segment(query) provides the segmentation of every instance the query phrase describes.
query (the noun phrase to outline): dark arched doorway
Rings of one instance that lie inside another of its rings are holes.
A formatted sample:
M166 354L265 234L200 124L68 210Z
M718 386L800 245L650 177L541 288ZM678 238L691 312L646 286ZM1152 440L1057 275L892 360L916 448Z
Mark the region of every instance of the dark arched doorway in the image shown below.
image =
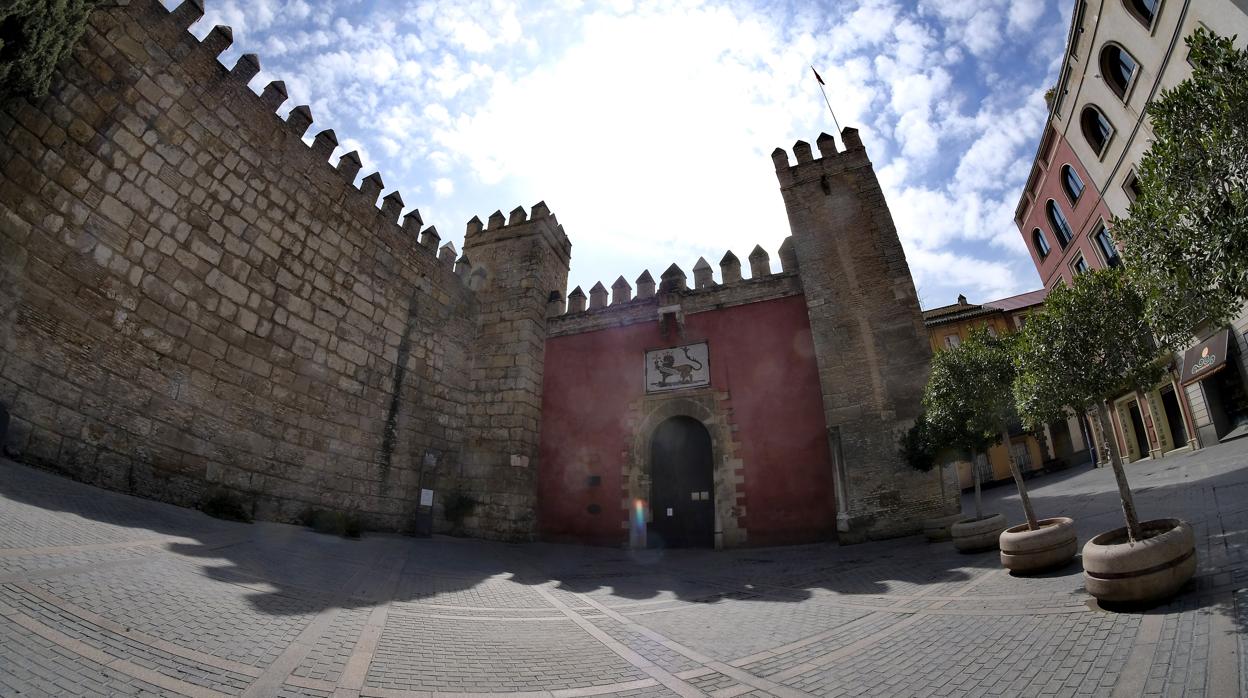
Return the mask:
M666 420L657 427L651 439L651 491L650 501L652 516L648 538L650 544L671 547L714 547L715 516L711 438L705 426L692 417L678 416Z

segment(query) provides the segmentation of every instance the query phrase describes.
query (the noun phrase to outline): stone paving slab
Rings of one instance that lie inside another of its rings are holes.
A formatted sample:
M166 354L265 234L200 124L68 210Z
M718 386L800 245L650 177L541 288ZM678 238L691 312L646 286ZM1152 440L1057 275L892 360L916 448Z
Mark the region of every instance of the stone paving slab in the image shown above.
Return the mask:
M598 643L568 620L535 625L507 626L486 621L448 621L437 619L409 619L394 615L387 624L368 674L367 686L392 689L467 692L497 692L522 691L538 682L546 689L575 688L632 681L647 678L645 674Z
M39 598L12 585L4 585L0 590L0 598L15 610L48 627L100 650L108 655L128 661L171 678L231 695L241 694L253 680L255 674L245 674L173 654L143 641L111 630L84 619L51 602Z
M1248 438L1195 453L1133 464L1128 469L1143 517L1178 516L1192 523L1198 538L1199 575L1176 600L1145 612L1109 613L1089 602L1078 565L1028 579L1001 571L995 552L960 556L947 544L928 544L917 537L843 548L831 544L728 551L642 551L372 535L353 541L277 524L242 525L210 519L197 512L107 492L0 460L0 696L102 695L466 697L478 693L549 698L616 696L1064 695L1201 696L1248 695ZM1028 481L1039 514L1074 516L1081 540L1122 524L1111 473L1084 467ZM1009 487L985 491L985 508L1021 521L1017 494Z
M292 673L295 676L327 681L336 683L341 677L349 661L371 613L371 609L345 609L334 619L329 628L317 641L315 645Z
M312 607L306 600L278 594L264 595L264 611L257 610L250 589L190 574L186 565L166 561L123 570L117 568L40 580L36 585L52 594L80 607L92 610L113 621L126 624L162 639L213 655L254 666L263 666L273 661L309 620Z
M6 618L0 617L0 694L15 696L52 696L75 695L114 696L138 696L147 697L176 695L77 655L17 625Z

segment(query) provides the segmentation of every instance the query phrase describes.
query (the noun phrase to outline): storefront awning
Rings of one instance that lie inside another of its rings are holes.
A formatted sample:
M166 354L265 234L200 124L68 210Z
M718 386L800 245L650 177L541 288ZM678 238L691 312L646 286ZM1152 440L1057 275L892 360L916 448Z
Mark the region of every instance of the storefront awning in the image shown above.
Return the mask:
M1223 329L1200 343L1186 350L1183 357L1183 364L1181 376L1181 383L1185 385L1195 381L1203 379L1217 372L1225 366L1228 358L1228 349L1229 329Z

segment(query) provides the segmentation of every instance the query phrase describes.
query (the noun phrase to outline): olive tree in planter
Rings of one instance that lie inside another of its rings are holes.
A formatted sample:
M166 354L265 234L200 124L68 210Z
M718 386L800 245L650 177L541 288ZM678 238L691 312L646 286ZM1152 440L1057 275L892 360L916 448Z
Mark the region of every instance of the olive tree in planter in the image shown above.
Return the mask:
M958 346L937 355L924 398L930 420L942 426L936 432L969 434L984 448L998 442L1005 444L1010 469L1027 522L1011 528L1005 528L1004 521L975 521L952 524L953 539L970 538L981 539L994 530L997 538L994 543L1001 548L1001 564L1014 573L1038 572L1070 562L1077 550L1075 523L1068 517L1038 519L1010 444L1010 422L1016 418L1012 387L1015 376L1015 335L997 337L980 327ZM976 519L982 518L982 512L976 511Z
M1195 571L1194 539L1191 526L1174 518L1140 522L1109 422L1108 399L1123 392L1150 388L1162 374L1157 348L1144 317L1145 300L1129 283L1125 273L1119 268L1092 271L1078 276L1072 286L1054 289L1041 312L1032 314L1020 335L1015 358L1017 369L1014 391L1017 407L1026 424L1035 427L1067 407L1096 414L1103 436L1104 457L1112 467L1119 491L1126 527L1100 534L1083 546L1086 589L1100 600L1114 602L1147 602L1173 595Z
M991 401L983 376L987 331L979 330L957 347L937 352L932 361L928 382L924 389L923 403L931 440L938 445L970 452L974 489L975 517L951 525L951 536L959 551L968 552L997 548L1000 533L1006 528L1006 521L1000 513L985 515L982 506L980 473L976 465L977 455L986 450L1000 439L1000 423L992 413L992 407L985 408L985 400Z

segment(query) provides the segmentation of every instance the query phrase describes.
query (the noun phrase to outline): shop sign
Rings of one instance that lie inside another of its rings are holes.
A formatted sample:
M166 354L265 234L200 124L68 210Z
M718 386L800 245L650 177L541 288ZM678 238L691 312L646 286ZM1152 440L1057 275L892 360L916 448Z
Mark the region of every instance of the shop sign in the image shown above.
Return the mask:
M1185 385L1194 381L1202 380L1226 365L1228 349L1229 329L1224 329L1185 351L1183 361L1182 378L1181 382Z

